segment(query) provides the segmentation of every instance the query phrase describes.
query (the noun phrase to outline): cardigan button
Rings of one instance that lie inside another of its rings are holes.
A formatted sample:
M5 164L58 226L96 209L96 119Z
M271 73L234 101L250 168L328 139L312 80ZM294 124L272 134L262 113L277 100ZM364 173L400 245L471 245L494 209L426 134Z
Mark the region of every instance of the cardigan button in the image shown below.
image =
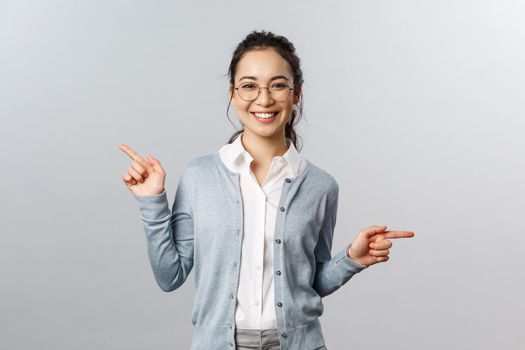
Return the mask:
M276 274L280 276L281 275L281 271L279 269L278 271L277 269Z
M280 211L283 212L285 211L285 208L284 207L280 207Z
M290 183L292 181L288 178L286 178L286 182Z
M280 302L278 302L277 305L278 307L282 307L282 303Z
M283 338L286 338L287 337L287 333L283 333L281 334Z
M276 239L276 243L279 244L281 244L281 240L280 239Z

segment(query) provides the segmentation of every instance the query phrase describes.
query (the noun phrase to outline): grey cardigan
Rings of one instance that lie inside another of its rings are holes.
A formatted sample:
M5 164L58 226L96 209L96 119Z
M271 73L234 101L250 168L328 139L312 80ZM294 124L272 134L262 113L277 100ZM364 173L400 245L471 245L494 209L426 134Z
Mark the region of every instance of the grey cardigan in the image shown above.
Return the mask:
M235 336L235 309L243 233L243 210L240 186L240 175L229 170L220 158L219 152L215 151L190 160L182 171L171 211L165 191L158 195L136 196L147 240L148 255L156 282L163 291L173 291L183 284L194 266L196 291L192 314L192 322L194 329L191 350L215 350L236 349ZM307 163L305 169L294 178L287 178L283 184L276 221L274 245L268 249L274 249L275 292L275 306L277 326L282 350L313 350L325 345L319 318L324 310L322 298L336 291L355 274L368 267L359 263L347 256L347 245L332 257L331 252L338 202L339 185L333 176L305 159Z

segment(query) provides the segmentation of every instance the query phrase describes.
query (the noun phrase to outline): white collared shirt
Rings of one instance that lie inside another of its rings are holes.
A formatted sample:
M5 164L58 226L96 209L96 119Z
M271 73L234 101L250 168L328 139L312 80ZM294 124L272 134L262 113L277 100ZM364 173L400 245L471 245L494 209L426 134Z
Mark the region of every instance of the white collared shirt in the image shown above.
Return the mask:
M302 156L298 153L291 140L287 137L288 150L281 156L273 157L271 165L264 183L260 186L250 167L253 157L247 152L242 143L242 133L230 144L223 145L219 151L221 159L226 166L232 171L240 174L240 183L244 214L244 233L242 244L239 281L235 317L236 327L242 329L277 329L274 299L273 243L276 218L283 183L286 178L294 178L304 170L306 164Z

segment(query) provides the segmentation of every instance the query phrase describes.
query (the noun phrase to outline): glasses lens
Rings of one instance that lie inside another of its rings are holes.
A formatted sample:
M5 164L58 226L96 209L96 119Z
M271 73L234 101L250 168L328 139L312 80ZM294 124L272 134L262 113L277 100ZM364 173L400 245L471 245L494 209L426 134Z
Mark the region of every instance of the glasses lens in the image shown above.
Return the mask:
M275 100L279 101L283 101L287 99L289 95L289 90L290 92L289 86L283 83L273 83L269 90L272 96Z
M238 92L241 98L248 101L256 99L258 94L258 90L259 90L258 86L252 83L244 83L239 86Z

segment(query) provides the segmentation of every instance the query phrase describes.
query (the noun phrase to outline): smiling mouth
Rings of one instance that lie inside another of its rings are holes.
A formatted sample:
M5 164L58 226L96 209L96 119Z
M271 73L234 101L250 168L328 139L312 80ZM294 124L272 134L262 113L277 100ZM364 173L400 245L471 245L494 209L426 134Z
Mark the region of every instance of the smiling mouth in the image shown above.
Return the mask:
M275 118L276 115L280 113L279 112L267 113L260 113L250 112L253 116L260 120L269 120Z

